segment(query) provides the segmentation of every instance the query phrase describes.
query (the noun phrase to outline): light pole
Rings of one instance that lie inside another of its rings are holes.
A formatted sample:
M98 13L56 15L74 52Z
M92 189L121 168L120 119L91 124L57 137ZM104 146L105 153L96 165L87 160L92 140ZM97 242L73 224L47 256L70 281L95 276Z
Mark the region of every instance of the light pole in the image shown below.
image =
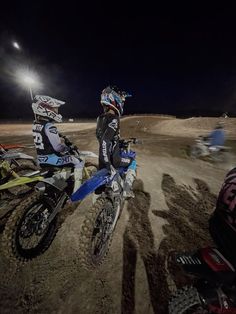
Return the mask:
M31 100L33 100L33 95L32 88L35 84L36 86L36 82L32 77L28 76L24 76L26 77L23 77L23 82L25 85L25 86L29 88L29 89Z

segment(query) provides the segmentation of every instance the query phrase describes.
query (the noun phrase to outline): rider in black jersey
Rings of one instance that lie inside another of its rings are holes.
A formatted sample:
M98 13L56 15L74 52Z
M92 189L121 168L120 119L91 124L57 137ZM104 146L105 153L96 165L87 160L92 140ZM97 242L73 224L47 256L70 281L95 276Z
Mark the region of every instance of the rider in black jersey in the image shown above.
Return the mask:
M236 268L236 168L233 168L226 176L218 197L215 210L210 219L209 224L210 232L214 240L222 252L229 260Z
M132 158L122 158L120 152L119 144L120 134L120 116L122 115L125 98L129 96L128 94L120 90L116 87L112 86L108 86L102 91L101 98L101 103L103 107L104 111L97 119L97 124L96 135L99 142L99 169L106 168L112 176L115 172L114 168L123 167L128 167L126 178L124 186L124 196L128 198L129 197L133 197L132 186L134 179L136 175L131 164L133 160Z

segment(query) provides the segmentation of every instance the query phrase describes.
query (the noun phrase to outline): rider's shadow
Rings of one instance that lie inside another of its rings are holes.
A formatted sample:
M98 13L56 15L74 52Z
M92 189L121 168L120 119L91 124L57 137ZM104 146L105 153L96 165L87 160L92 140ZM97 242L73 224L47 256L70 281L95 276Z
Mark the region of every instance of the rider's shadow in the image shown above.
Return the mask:
M137 254L139 253L143 261L145 268L149 287L151 302L155 313L162 313L158 311L159 306L156 300L156 293L158 289L159 283L157 256L154 244L154 237L152 232L148 214L151 202L150 194L144 191L143 186L143 182L140 180L135 180L134 189L135 198L130 200L127 207L129 214L129 220L123 236L123 270L122 291L121 312L124 313L130 314L135 312L135 278L137 258Z
M156 250L154 244L154 239L148 214L150 206L151 200L150 194L144 191L142 180L137 180L134 188L135 198L129 201L128 206L129 220L124 234L122 296L121 309L122 314L127 313L135 313L135 281L137 258L139 252L145 267L148 282L150 298L154 314L162 314L167 313L167 305L170 295L168 277L166 266L166 258L169 252L176 250L190 250L207 245L211 242L208 230L208 220L210 211L212 211L216 201L216 196L211 193L206 183L198 179L194 179L196 189L185 185L177 185L172 177L164 173L162 183L162 188L169 211L165 210L154 210L153 214L167 220L167 224L164 225L163 229L165 236L160 245L158 252ZM180 280L179 284L183 284Z
M195 189L190 186L184 185L177 185L174 179L169 174L163 174L162 184L162 188L165 198L166 203L169 209L168 211L154 210L153 214L166 220L168 224L163 225L163 229L165 236L160 245L157 258L159 262L159 271L163 272L161 289L158 290L156 296L158 304L164 304L167 308L167 303L170 293L168 285L168 275L166 267L166 258L171 251L189 251L212 244L208 229L208 221L210 214L213 210L216 203L216 195L210 192L209 188L205 182L199 179L194 179ZM170 271L177 287L187 283L187 279L181 276L173 277L179 271L173 267Z

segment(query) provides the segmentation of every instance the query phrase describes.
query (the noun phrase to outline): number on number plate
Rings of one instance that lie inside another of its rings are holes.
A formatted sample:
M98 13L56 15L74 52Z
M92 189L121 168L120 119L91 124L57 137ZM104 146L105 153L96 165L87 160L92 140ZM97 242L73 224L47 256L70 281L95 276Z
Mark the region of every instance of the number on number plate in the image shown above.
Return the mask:
M44 149L44 145L42 141L42 136L41 134L37 132L33 132L33 134L35 146L37 149Z

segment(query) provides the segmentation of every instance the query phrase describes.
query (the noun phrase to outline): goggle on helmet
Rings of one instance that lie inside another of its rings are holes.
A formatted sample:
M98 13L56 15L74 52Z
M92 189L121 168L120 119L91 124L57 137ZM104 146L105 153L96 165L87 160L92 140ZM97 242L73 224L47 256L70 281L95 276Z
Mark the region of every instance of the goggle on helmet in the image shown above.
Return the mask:
M130 95L125 92L121 91L116 87L111 87L109 86L103 90L101 96L101 104L104 106L106 106L116 111L120 117L123 113L124 102L126 98L132 96Z

